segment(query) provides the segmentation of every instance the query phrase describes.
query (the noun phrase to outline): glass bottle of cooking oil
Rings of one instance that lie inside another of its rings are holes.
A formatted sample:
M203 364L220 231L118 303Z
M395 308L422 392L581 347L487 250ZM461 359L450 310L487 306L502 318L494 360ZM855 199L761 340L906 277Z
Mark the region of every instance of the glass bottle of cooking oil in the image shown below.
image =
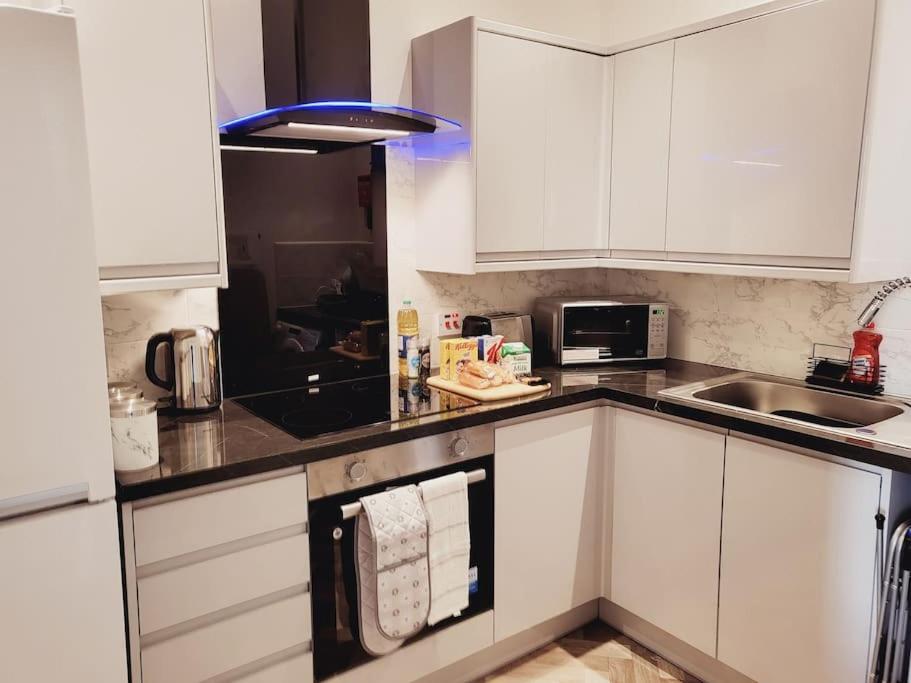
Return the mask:
M398 357L398 372L401 377L408 377L408 357L407 359L409 341L416 338L419 332L419 327L418 314L410 299L404 299L402 306L397 313L397 327L398 343L397 347Z

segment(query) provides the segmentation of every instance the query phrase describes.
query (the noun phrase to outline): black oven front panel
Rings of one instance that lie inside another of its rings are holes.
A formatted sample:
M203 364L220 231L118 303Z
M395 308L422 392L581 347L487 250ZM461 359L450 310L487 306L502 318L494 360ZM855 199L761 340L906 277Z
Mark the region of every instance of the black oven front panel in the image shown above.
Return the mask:
M411 642L493 608L494 562L494 482L493 459L491 455L345 493L312 501L309 507L314 668L316 680L321 681L374 659L360 645L358 630L354 519L342 520L340 506L358 501L360 497L458 471L467 471L483 468L486 472L486 479L469 485L470 565L472 569L468 609L459 617L447 619L431 627L427 627Z

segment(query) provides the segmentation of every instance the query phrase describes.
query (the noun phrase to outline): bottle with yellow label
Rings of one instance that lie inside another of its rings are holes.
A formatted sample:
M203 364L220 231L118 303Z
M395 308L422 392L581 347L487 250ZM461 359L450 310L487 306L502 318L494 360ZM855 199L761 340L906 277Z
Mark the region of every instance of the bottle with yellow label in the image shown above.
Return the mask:
M416 338L419 332L418 312L413 308L411 300L405 299L402 304L402 308L397 312L397 331L398 374L403 377L408 377L408 349L409 341Z

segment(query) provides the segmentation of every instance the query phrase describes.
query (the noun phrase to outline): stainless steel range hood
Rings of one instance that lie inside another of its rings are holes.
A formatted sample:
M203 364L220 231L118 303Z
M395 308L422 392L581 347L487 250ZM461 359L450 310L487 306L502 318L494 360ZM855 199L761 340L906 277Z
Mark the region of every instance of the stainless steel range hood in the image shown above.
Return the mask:
M216 79L242 82L247 89L257 75L262 83L258 109L219 106L221 146L223 150L281 152L312 154L330 152L358 145L379 144L460 128L460 123L404 107L370 102L369 0L238 0L215 7ZM246 70L244 77L234 77L237 70Z

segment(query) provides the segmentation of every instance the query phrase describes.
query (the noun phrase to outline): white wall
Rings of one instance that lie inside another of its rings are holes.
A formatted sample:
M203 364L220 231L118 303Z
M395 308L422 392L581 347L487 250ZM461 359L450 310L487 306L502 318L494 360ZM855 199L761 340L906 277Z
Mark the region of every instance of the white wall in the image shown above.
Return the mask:
M468 16L476 16L567 36L595 43L601 42L604 0L494 0L370 0L371 46L371 84L373 101L410 105L411 97L410 40L415 37Z
M607 45L622 43L666 31L671 29L762 4L767 0L604 0L602 4L602 24L601 41Z

